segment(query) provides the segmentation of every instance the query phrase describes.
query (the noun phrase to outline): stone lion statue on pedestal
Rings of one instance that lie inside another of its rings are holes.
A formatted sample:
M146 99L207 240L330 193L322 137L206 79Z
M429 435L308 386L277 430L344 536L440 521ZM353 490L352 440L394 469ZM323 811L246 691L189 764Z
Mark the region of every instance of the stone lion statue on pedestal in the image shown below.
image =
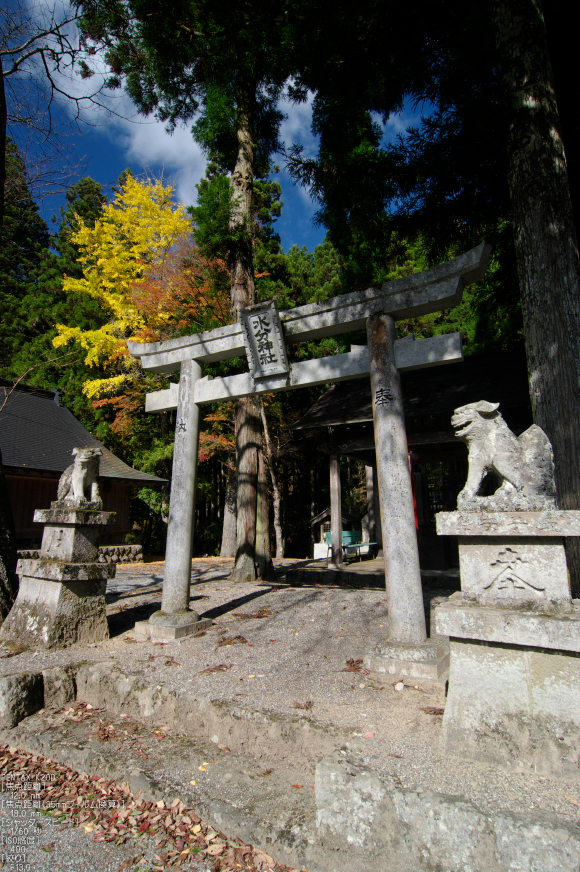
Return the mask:
M85 505L90 503L93 508L102 508L102 501L99 488L99 468L102 452L100 448L84 447L73 449L74 462L64 472L59 480L57 498L58 502L65 501L79 505Z
M458 496L458 509L470 511L539 511L555 507L554 463L551 445L546 435L540 427L533 425L518 437L508 427L498 409L499 403L480 401L459 407L453 414L451 422L456 431L456 436L466 442L469 453L469 471L466 484ZM495 474L501 483L493 495L485 496L479 493L487 473Z

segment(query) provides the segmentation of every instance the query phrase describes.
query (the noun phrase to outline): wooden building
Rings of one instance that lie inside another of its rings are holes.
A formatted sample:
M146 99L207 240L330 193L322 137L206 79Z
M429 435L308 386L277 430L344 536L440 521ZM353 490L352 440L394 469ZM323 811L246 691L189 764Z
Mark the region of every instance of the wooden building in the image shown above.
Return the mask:
M73 462L72 451L75 447L100 447L102 451L100 466L100 488L105 510L116 512L116 522L101 539L102 544L124 544L126 534L130 531L129 502L131 491L134 487L161 486L163 480L130 467L118 458L89 433L61 402L58 393L0 379L0 447L15 523L18 548L35 548L41 543L42 525L34 524L33 517L35 509L49 508L51 501L56 500L58 483L61 473Z

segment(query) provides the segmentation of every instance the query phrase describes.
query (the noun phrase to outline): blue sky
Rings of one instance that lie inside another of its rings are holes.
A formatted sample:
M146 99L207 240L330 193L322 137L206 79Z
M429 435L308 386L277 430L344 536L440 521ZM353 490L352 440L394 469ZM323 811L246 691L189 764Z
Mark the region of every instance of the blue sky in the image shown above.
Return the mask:
M177 199L187 205L194 204L197 196L196 185L205 173L206 160L187 127L183 126L168 134L163 123L137 115L126 97L118 97L117 114L108 116L105 112L85 116L88 123L81 123L77 134L71 138L69 148L71 159L84 157L83 173L102 183L108 191L123 170L129 167L136 175L147 174L163 178L174 185ZM317 207L307 190L295 185L284 170L282 158L272 160L282 167L276 178L282 184L284 208L276 226L286 251L294 244L312 249L324 239L325 229L314 225L313 218ZM281 136L287 147L294 142L300 142L308 155L315 155L317 143L311 132L311 101L297 106L286 104L282 107L287 116L282 125ZM45 198L41 206L44 217L49 221L64 198L54 195Z
M87 80L80 77L77 67L63 65L52 74L62 90L80 100L80 109L71 100L62 99L55 109L53 120L57 125L56 143L64 143L63 152L56 155L57 166L70 168L68 184L87 174L100 182L108 194L123 170L130 168L137 176L145 174L171 182L174 186L177 199L186 205L195 204L197 196L196 185L205 173L206 160L187 126L180 126L170 136L162 122L140 116L126 94L120 89L113 92L100 90L108 74L105 62L98 53L88 59L95 75ZM285 251L296 244L312 249L324 239L325 229L314 224L314 219L318 206L307 190L294 184L285 171L282 157L273 156L273 162L282 165L278 178L282 185L284 206L277 228ZM36 148L48 126L46 79L38 57L32 57L14 79L6 79L8 101L18 107L19 93L34 97L32 103L26 103L30 110L30 125L19 124L14 134L26 162L26 144L21 137L36 128ZM279 136L287 151L295 143L302 145L306 157L317 153L317 141L311 130L312 98L297 106L284 98L279 105L285 116ZM71 0L7 0L42 30L54 17L61 22L69 17ZM393 116L383 126L383 142L389 142L419 120L419 114L406 104L401 113ZM49 223L64 199L61 179L61 194L44 197L39 203L43 216ZM78 38L74 23L68 23L64 30L72 45ZM88 99L89 93L96 94L96 102Z
M174 185L177 199L187 205L195 204L197 194L196 185L205 173L206 159L187 126L180 126L170 135L163 124L150 117L141 117L123 91L107 92L99 99L106 108L84 107L80 120L73 123L69 117L68 156L71 164L83 159L82 169L73 180L77 180L82 175L88 175L101 183L108 193L124 169L129 168L137 175L145 174L164 179ZM286 251L295 244L312 249L324 239L325 229L314 224L317 207L308 190L294 184L284 169L283 158L274 156L272 162L280 164L281 170L277 177L282 184L284 208L276 226ZM283 99L279 107L286 116L281 126L281 140L288 150L293 143L301 143L306 156L315 156L318 143L311 130L312 99L297 105ZM418 115L409 104L399 115L392 116L384 127L384 142L391 141L411 124L418 122ZM40 204L43 216L49 222L63 201L63 194L45 197ZM66 82L67 90L78 88L77 93L86 93L87 84L74 77ZM73 108L65 103L61 105L60 120L66 126L66 115Z

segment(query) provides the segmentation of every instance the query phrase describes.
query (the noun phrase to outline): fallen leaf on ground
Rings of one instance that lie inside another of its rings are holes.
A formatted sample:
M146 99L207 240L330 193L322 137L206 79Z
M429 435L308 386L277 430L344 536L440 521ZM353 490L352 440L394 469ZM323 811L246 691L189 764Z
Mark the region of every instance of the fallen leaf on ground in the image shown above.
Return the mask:
M135 864L136 864L143 860L143 854L139 854L125 861L119 868L118 872L121 872L121 870L124 870Z
M217 643L218 647L231 645L236 644L248 644L246 638L240 635L232 636L229 637L225 636L219 639Z
M291 786L297 789L300 789L304 786L300 784L293 784Z
M274 770L270 769L266 769L262 772L257 774L257 777L262 777L269 776L272 772Z
M565 795L566 800L576 806L580 806L580 802L573 797L569 795Z
M224 852L224 846L220 844L216 845L210 845L206 850L206 854L212 856L216 856Z
M373 732L368 732L363 734L363 738L373 738L375 737L375 733Z
M228 837L202 821L193 809L188 809L180 798L173 799L168 810L165 800L151 801L143 799L141 790L134 794L127 782L118 783L108 778L85 775L45 757L0 745L0 770L5 783L15 782L16 789L9 791L18 799L26 799L26 790L18 790L18 782L42 781L44 800L51 803L54 811L47 812L59 821L74 825L91 835L92 841L134 845L139 851L144 834L154 838L158 850L163 851L151 866L152 872L162 872L163 868L176 870L196 854L212 857L213 872L231 872L235 869L280 872L298 872L284 865L277 864L261 850ZM119 871L141 868L144 854L140 853L122 864ZM41 846L48 853L56 846L54 842ZM69 715L78 710L76 706L68 709ZM99 803L93 802L98 795Z
M361 671L362 664L364 662L362 658L358 659L352 658L346 661L347 665L342 671L347 672L357 672Z
M275 615L276 613L267 607L261 607L257 612L251 613L233 613L233 616L239 619L258 619L267 617Z
M254 854L254 861L259 870L264 870L268 866L274 867L276 864L272 857L261 851L256 851Z
M232 668L232 665L221 664L211 667L209 667L197 674L209 674L217 672L224 672Z
M444 708L433 706L423 706L420 710L426 713L431 715L440 716L444 714Z
M303 703L296 701L293 703L293 707L297 709L309 710L312 709L312 708L314 704L312 700L308 700L307 702Z

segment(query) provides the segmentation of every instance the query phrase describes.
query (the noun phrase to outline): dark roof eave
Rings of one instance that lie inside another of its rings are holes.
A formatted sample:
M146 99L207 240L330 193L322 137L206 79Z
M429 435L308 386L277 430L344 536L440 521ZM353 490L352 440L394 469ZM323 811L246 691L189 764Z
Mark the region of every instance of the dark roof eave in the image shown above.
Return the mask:
M150 484L163 484L168 482L168 479L158 477L135 470L136 475L128 476L100 473L99 478L103 479L121 481L131 484L139 485ZM63 470L57 470L53 469L21 465L13 465L3 462L3 468L8 474L12 474L20 472L42 475L52 474L55 478L59 478L63 474Z

